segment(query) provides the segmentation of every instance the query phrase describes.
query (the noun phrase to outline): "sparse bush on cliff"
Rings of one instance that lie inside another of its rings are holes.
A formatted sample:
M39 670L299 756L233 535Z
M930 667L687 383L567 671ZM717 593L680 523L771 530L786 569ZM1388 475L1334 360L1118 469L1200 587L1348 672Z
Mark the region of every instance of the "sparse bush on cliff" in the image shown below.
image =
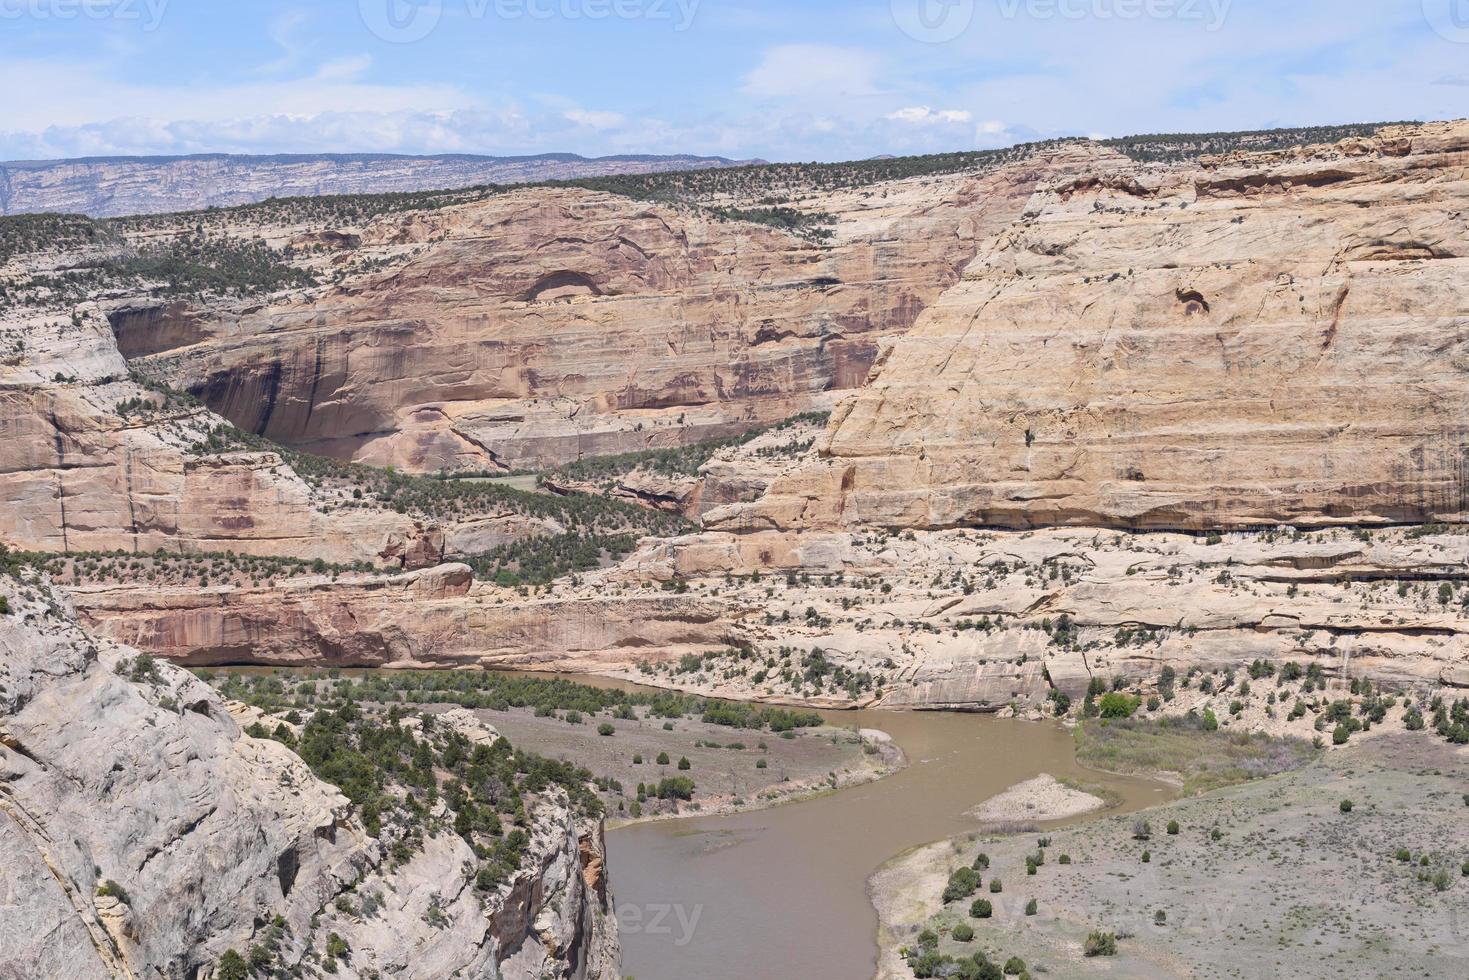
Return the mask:
M225 951L218 962L215 974L216 980L247 980L249 973L249 969L244 957L232 948Z

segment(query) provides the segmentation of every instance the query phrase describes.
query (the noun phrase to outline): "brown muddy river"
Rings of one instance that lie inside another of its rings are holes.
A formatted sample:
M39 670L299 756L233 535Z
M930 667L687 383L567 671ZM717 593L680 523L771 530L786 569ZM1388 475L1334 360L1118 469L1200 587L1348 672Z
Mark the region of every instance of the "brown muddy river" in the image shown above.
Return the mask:
M1072 737L1062 725L939 712L822 711L829 724L879 729L890 733L908 757L904 770L876 782L764 811L720 817L693 817L616 828L607 834L609 873L618 912L623 953L622 975L637 980L871 980L876 970L876 914L866 894L866 878L887 860L908 849L977 828L965 812L1008 787L1042 773L1110 789L1121 801L1112 814L1169 801L1176 793L1163 783L1093 771L1076 764ZM641 688L626 681L578 674L531 673L602 687ZM233 668L248 673L272 673L276 668ZM345 676L368 674L372 670L343 670Z
M1061 725L955 714L865 711L824 713L832 723L889 731L908 756L908 768L878 782L766 811L725 817L689 818L619 828L608 833L609 869L622 930L623 975L641 980L748 980L752 978L800 978L804 980L870 980L876 969L876 916L866 894L866 878L888 859L912 847L975 829L964 813L988 797L1041 772L1111 788L1124 802L1113 813L1160 803L1173 796L1161 783L1088 771L1075 762L1073 740Z

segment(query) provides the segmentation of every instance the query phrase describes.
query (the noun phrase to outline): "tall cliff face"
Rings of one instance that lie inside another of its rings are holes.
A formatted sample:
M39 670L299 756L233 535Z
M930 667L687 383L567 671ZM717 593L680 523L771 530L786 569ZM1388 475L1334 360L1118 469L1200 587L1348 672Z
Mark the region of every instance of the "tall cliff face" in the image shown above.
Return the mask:
M817 196L802 206L831 216L833 238L822 246L785 231L709 214L580 190L526 189L457 207L388 216L350 233L355 244L343 255L339 285L262 306L192 314L133 311L120 324L125 333L140 316L150 337L176 336L175 350L153 350L150 365L242 427L287 444L335 456L414 469L543 467L585 456L666 446L733 432L826 405L830 392L864 384L884 337L902 334L972 258L980 241L1016 218L1038 179L1085 150L1062 149L983 174L917 179Z
M1454 519L1466 514L1466 326L1469 315L1469 123L1395 129L1330 147L1212 159L1193 167L1095 167L1047 183L1035 194L1022 219L987 243L963 275L894 347L871 383L837 408L828 431L824 462L772 487L764 502L710 516L724 527L870 525L896 527L1094 525L1130 528L1224 528L1289 522L1314 525Z
M602 871L600 827L573 814L563 793L537 796L521 868L491 894L477 893L461 869L475 854L452 832L429 836L412 856L390 860L379 840L368 835L348 801L280 742L246 736L210 687L164 662L141 665L131 650L90 637L70 620L70 609L42 587L0 576L0 591L12 609L0 618L0 891L8 900L0 935L0 975L25 976L193 978L211 976L227 949L266 948L278 965L319 964L333 933L351 950L333 960L338 976L565 978L609 978L617 976L617 936Z

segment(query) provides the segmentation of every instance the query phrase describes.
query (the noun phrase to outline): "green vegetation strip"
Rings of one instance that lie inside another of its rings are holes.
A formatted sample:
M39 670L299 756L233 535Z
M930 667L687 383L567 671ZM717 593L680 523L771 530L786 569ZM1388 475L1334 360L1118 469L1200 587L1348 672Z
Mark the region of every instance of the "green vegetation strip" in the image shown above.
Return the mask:
M1185 793L1200 793L1257 778L1297 769L1316 759L1320 752L1310 743L1296 738L1277 738L1259 733L1232 733L1209 728L1205 720L1193 716L1153 721L1124 719L1088 719L1075 729L1078 761L1087 766L1112 772L1146 775L1172 773L1181 777Z
M214 684L225 697L247 703L271 713L308 707L326 690L337 701L410 704L448 704L497 711L529 707L545 718L559 711L621 719L631 718L635 708L644 708L649 716L666 719L696 718L706 723L739 729L781 732L820 726L823 722L816 712L805 712L712 699L671 691L629 691L605 689L560 679L471 671L376 671L356 679L333 670L317 675L299 673L247 674L201 670L200 676Z

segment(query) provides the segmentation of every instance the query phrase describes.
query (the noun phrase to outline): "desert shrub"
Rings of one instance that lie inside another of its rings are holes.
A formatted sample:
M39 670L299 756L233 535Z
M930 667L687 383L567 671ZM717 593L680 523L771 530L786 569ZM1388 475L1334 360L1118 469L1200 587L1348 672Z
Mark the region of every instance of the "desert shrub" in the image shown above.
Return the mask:
M1117 940L1115 934L1104 932L1091 932L1084 943L1084 953L1086 957L1109 956L1117 955Z
M1109 692L1101 696L1099 703L1100 717L1111 719L1118 718L1129 718L1136 712L1141 703L1141 698L1117 692Z
M972 941L974 937L974 932L973 928L966 924L960 923L951 930L951 936L956 942L967 943Z
M1038 912L1038 903L1036 899L1032 898L1027 903L1025 907L1024 914L1027 916L1035 916Z
M243 957L235 949L228 949L222 956L216 968L215 977L219 980L247 980L249 973L248 965Z
M1340 812L1344 814L1351 813L1354 807L1354 802L1348 799L1343 799L1339 805Z
M661 751L656 758L656 764L661 765L666 765L670 764L670 757L666 751Z
M1154 913L1154 924L1160 926L1165 925L1167 921L1167 914L1165 910L1159 909Z
M982 899L977 899L971 904L970 911L970 916L979 919L986 919L991 918L993 911L992 903L988 900Z
M130 896L123 887L111 879L107 879L97 889L97 896L113 897L125 905L131 905Z
M1170 820L1167 825L1167 834L1177 836L1180 832L1180 826L1177 820Z
M1024 962L1021 958L1012 956L1006 962L1003 969L1004 974L1008 976L1019 976L1026 973L1026 966Z
M990 881L989 888L989 892L997 894L1003 891L1002 881L998 878L994 878Z
M975 858L971 866L976 870L987 870L990 866L990 857L985 853L981 851Z
M660 799L671 800L690 800L694 794L695 785L692 779L682 776L664 778L658 785L656 794Z
M598 734L601 736L612 736L615 731L614 725L604 722L598 725Z
M973 895L979 886L979 874L971 867L961 867L950 874L943 896L943 901L947 903L957 901Z
M691 769L691 761L686 757L681 757L677 765L677 769L681 771L687 771Z

